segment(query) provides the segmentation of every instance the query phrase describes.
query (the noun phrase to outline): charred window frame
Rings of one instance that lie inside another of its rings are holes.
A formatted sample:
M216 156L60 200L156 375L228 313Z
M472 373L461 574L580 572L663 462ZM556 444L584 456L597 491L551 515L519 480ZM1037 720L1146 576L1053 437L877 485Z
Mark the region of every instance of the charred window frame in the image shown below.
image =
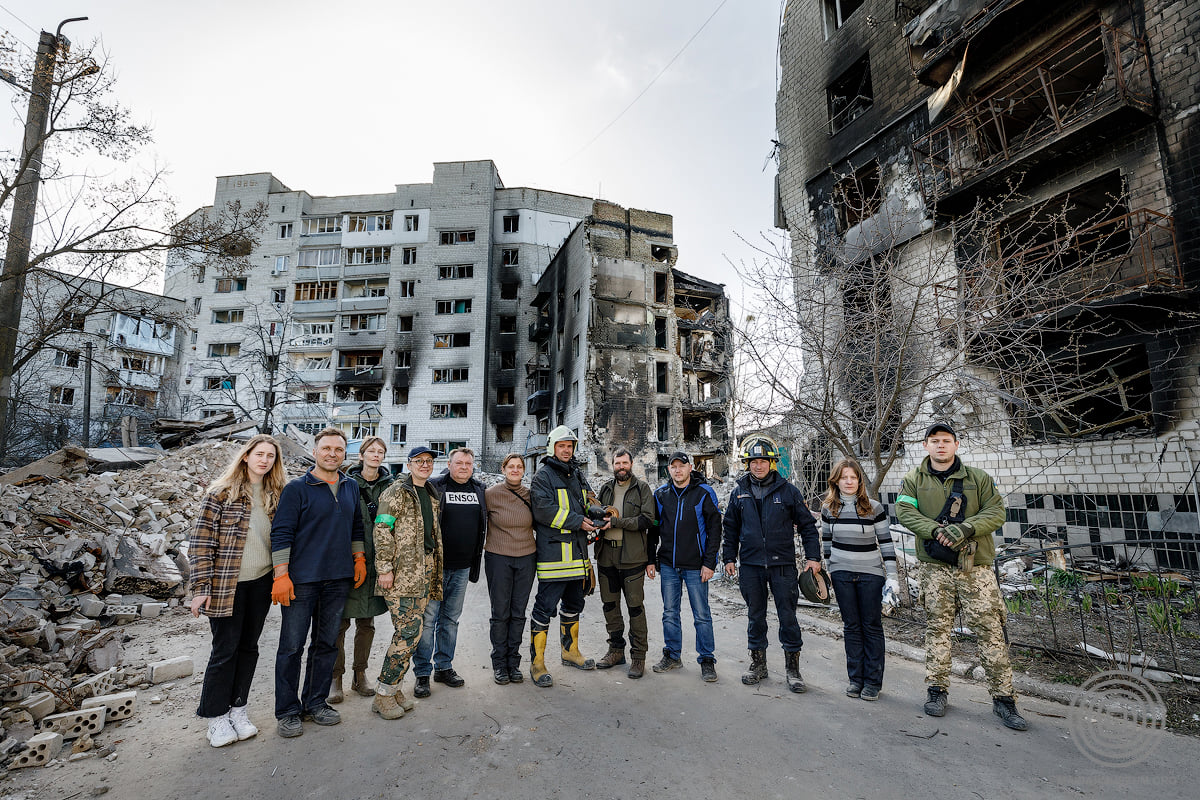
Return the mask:
M881 173L878 161L874 161L838 180L833 189L833 205L835 210L838 233L843 233L880 211L881 204Z
M1157 428L1152 362L1144 342L1127 343L1114 347L1108 341L1101 341L1091 348L1074 348L1051 359L1044 374L1025 374L1022 384L1010 386L1010 392L1019 401L1010 403L1012 435L1017 444L1032 444L1062 439L1117 435L1130 432L1149 432Z
M849 18L853 14L864 4L864 0L822 0L825 34L826 39L832 36Z
M468 417L468 403L431 403L430 419L456 419Z
M827 100L831 134L837 133L874 106L869 54L864 54L827 87Z

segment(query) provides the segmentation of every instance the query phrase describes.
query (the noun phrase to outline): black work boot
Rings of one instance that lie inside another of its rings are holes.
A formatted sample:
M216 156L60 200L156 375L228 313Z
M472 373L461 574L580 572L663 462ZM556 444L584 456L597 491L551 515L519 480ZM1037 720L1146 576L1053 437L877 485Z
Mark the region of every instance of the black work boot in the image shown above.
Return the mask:
M430 676L416 676L414 689L413 693L415 698L427 698L431 696Z
M751 659L751 663L748 671L741 676L742 683L746 685L754 685L767 678L768 674L766 662L766 650L750 650L749 653Z
M1024 731L1028 728L1027 722L1017 711L1014 698L1010 696L998 696L993 698L993 713L999 717L1005 726L1013 730Z
M786 683L790 691L794 693L805 693L807 688L799 670L798 662L799 656L799 652L785 652Z
M948 692L945 688L937 686L931 686L927 687L928 698L924 705L924 711L926 715L937 717L941 717L945 715L948 702Z
M652 666L652 670L656 673L664 673L676 669L682 668L683 665L681 659L671 656L670 652L667 648L663 648L663 655L659 662Z

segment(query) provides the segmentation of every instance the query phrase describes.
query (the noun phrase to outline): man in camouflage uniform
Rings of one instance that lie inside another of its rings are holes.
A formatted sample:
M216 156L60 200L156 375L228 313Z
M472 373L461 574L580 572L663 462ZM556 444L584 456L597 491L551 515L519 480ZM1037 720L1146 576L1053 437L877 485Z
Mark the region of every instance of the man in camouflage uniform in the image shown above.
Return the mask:
M1003 501L991 477L981 469L964 466L956 454L959 444L955 431L948 424L936 423L927 430L924 443L928 456L904 477L896 508L897 520L915 534L922 597L927 616L925 643L927 698L924 708L927 715L941 717L946 712L951 662L951 634L957 605L963 608L968 626L976 633L995 713L1010 729L1026 731L1028 725L1016 710L1011 669L1003 628L1005 610L991 566L995 556L993 532L1001 527L1005 518Z
M385 719L398 719L415 707L415 702L404 695L400 686L421 637L423 617L428 601L442 599L442 542L438 522L438 497L427 481L433 469L434 453L427 447L414 447L408 455L409 472L389 486L380 497L374 529L377 585L387 603L394 628L394 635L385 657L371 709Z

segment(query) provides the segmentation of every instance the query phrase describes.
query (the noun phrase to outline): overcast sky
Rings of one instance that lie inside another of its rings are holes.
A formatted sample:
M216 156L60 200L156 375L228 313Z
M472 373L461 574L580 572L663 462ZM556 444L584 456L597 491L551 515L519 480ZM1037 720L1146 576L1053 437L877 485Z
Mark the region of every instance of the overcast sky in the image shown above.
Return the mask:
M727 261L752 257L737 235L752 239L772 225L773 162L763 171L774 134L778 0L609 0L599 3L576 0L466 0L318 3L301 0L217 0L188 4L143 0L0 0L0 28L33 47L38 37L28 26L52 31L67 17L90 17L63 30L75 43L100 38L117 72L119 99L155 129L154 156L171 170L170 185L183 214L212 202L216 176L268 170L291 188L319 195L389 192L396 183L430 182L434 161L493 159L505 183L584 195L674 215L680 269L726 284L735 303L740 291ZM15 149L22 119L4 120L2 145ZM694 35L694 39L656 82L656 77Z

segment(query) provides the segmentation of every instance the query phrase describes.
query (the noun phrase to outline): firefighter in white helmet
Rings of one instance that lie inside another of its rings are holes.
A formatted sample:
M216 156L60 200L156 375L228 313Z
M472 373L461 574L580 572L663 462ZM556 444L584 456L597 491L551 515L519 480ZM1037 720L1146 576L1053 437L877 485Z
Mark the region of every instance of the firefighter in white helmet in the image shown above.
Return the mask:
M583 656L579 649L579 617L584 607L586 587L590 572L587 549L588 541L609 525L593 494L574 455L578 439L569 428L559 425L548 434L548 451L531 483L531 496L537 546L537 566L538 586L531 618L531 678L538 687L552 687L553 680L544 663L550 622L561 606L560 629L562 664L590 671L596 668L594 660ZM598 512L589 517L589 507Z

